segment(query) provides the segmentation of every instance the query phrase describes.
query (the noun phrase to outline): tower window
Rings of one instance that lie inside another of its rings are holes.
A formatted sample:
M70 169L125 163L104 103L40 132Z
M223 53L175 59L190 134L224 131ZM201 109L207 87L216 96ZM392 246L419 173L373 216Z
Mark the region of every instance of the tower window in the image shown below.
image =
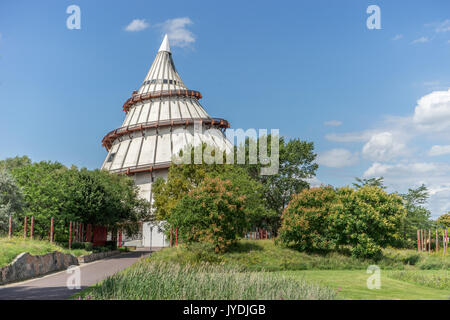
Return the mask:
M108 158L107 162L112 162L113 161L116 154L117 153L111 153Z

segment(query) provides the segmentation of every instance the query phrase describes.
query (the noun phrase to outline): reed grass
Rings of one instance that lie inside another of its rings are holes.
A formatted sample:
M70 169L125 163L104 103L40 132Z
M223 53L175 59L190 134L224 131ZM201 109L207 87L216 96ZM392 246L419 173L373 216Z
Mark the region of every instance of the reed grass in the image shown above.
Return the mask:
M154 262L150 259L144 259L127 269L82 292L80 296L83 299L144 300L164 300L168 299L183 300L256 300L279 300L328 300L336 298L336 291L301 278L293 280L282 275L268 272L243 272L238 268L221 265L202 264L192 265L183 265L161 262Z

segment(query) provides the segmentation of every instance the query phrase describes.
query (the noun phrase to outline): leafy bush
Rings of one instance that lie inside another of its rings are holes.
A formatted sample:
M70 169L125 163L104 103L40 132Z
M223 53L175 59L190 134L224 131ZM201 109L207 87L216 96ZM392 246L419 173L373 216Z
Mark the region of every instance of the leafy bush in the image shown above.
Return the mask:
M219 178L212 178L206 177L201 184L190 192L179 201L168 218L168 221L170 225L178 228L180 238L188 242L205 242L213 244L216 252L223 252L241 235L248 226L249 219L243 205L245 200L245 196L241 195L237 186L234 186L230 180L223 180Z
M302 192L295 196L283 213L282 220L282 226L280 230L280 240L283 244L294 246L302 250L328 250L345 246L350 246L352 255L358 258L371 258L376 259L381 258L382 248L392 244L400 238L399 229L402 219L406 213L401 198L395 194L387 194L382 188L373 186L364 186L356 190L346 187L335 190L330 187L313 188Z
M284 211L282 217L282 224L279 233L279 238L281 242L292 245L301 251L308 250L328 250L335 247L335 242L327 235L330 210L331 206L335 203L337 196L333 188L329 187L317 188L306 189L294 196L290 203Z

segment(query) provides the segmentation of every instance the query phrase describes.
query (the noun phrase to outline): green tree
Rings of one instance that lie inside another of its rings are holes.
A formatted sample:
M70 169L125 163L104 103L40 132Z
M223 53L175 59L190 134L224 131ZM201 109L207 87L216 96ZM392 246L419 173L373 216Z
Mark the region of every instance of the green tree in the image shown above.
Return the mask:
M167 219L168 223L179 230L179 238L189 242L202 242L211 243L214 247L216 252L223 252L237 239L243 235L244 231L248 228L249 220L246 209L244 211L245 196L241 194L238 186L233 185L232 181L226 179L206 177L201 183L182 198L173 209Z
M403 240L406 241L405 245L414 245L414 241L412 240L416 238L416 233L418 229L427 229L432 227L431 215L430 211L423 206L427 201L429 194L426 186L422 184L421 186L415 189L410 188L406 194L402 194L401 196L403 199L404 205L407 213L402 222L402 226L401 227Z
M245 210L250 218L252 227L270 228L271 223L276 217L276 213L267 207L267 203L264 198L264 189L262 184L256 180L251 178L248 173L244 168L230 164L208 164L204 163L200 164L194 164L193 153L191 153L191 164L172 164L170 168L167 181L163 179L158 179L153 186L153 207L155 215L158 220L167 220L172 211L183 197L202 183L206 177L230 180L234 185L239 187L240 194L245 196ZM203 143L202 150L204 151L208 146ZM188 151L189 147L187 147L184 152Z
M329 233L329 220L330 210L337 200L337 195L334 189L330 187L305 189L293 196L293 198L282 214L282 221L279 233L279 238L282 243L292 246L302 251L307 250L318 251L329 250L335 248L335 243Z
M296 195L283 213L282 226L280 230L280 241L287 245L294 245L303 250L328 250L339 247L350 246L352 255L359 258L378 258L381 254L381 249L396 242L400 238L399 226L406 212L403 206L401 197L395 194L389 194L379 187L371 186L364 186L357 190L347 187L341 188L336 191L329 187L313 188Z
M21 167L28 165L32 163L31 159L27 156L23 156L21 157L17 156L13 158L6 158L5 160L1 160L0 163L0 170L3 169L7 169L5 170L11 171L16 168Z
M250 164L249 158L250 144L256 143L258 154L260 154L260 141L265 137L259 137L257 141L247 138L244 146L239 147L245 148L246 158L246 164L242 166L247 170L252 178L262 183L264 187L264 198L267 200L268 208L272 210L278 214L278 218L273 219L273 229L279 229L281 216L284 209L292 198L293 195L309 188L308 180L315 176L318 165L314 162L316 158L313 142L309 142L298 139L292 139L288 141L283 137L267 135L267 153L270 158L271 154L271 140L279 138L279 170L277 174L273 175L260 175L260 171L262 167L271 165L254 164ZM240 148L235 148L236 154Z
M20 221L23 222L24 216L35 216L35 235L42 238L47 238L49 234L50 219L54 216L55 240L64 241L68 236L68 223L72 221L106 226L110 229L114 229L121 225L130 235L137 231L138 220L146 220L150 212L148 203L138 198L138 191L131 178L99 170L90 170L84 169L78 170L75 166L69 169L59 163L41 162L17 167L12 171L19 185L23 188L25 199L25 206L23 212L20 216Z
M401 197L396 194L389 194L379 187L366 185L356 190L346 187L338 189L337 194L339 201L332 209L333 213L330 216L330 227L332 230L332 235L336 240L336 244L341 246L350 245L352 248L352 255L361 258L378 258L381 254L381 249L388 245L392 245L396 243L400 237L400 228L401 222L406 214Z
M450 228L450 212L445 214L444 214L439 217L436 222L437 226L439 227Z
M386 189L386 187L384 184L384 178L382 177L375 177L367 179L365 178L361 178L355 177L356 183L353 183L353 186L357 189L359 189L365 186L371 186L378 187L382 189Z
M9 174L6 170L0 169L0 232L7 232L9 225L9 217L11 216L14 223L16 220L18 215L22 212L23 208L23 197L22 190L19 188L11 174Z

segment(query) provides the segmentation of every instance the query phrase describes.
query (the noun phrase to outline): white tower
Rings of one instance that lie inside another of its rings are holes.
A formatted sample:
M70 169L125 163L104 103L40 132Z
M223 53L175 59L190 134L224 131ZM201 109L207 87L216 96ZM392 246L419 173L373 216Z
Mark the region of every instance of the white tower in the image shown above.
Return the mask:
M225 119L211 118L198 101L202 96L200 92L187 89L176 70L173 61L167 34L165 35L159 50L142 84L123 105L126 116L121 127L110 132L103 138L102 144L108 150L108 154L101 168L116 173L125 173L134 177L135 183L139 188L141 197L152 202L152 183L159 177L166 179L173 155L176 154L188 144L193 145L197 142L204 142L224 150L231 150L232 146L225 136L224 132L230 125ZM147 236L149 225L144 223L143 232L143 241L145 245L161 246L162 235L153 228L152 241ZM202 124L202 132L196 132L194 137L194 122Z

